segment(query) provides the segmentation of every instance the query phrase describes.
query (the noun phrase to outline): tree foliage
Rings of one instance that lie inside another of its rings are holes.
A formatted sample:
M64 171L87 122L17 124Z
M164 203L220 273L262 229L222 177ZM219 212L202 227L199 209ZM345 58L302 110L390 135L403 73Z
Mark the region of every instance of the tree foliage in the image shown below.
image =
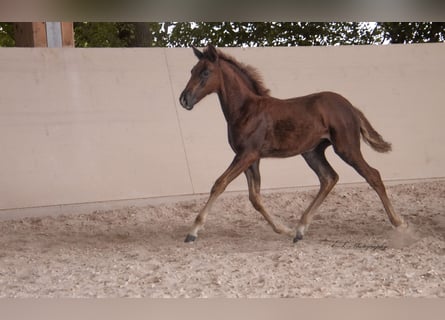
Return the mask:
M445 22L389 22L375 23L353 22L327 22L323 23L301 22L158 22L75 22L74 26L76 47L177 47L194 45L201 46L212 43L218 46L302 46L335 45L356 45L373 44L408 43L445 42ZM0 23L0 46L14 46L13 23Z
M445 41L445 23L430 22L382 23L347 22L328 22L322 23L300 22L170 22L162 23L145 23L150 38L142 45L136 38L138 23L123 23L103 24L107 35L101 37L109 41L93 42L76 35L76 44L82 47L86 43L91 46L114 46L111 40L117 38L114 42L126 47L139 46L149 46L162 47L203 46L210 42L218 46L306 46L329 45L350 45L408 43L441 42ZM82 29L90 28L89 24L99 25L103 23L77 23L74 28L79 35L84 33Z
M15 45L15 41L13 35L13 25L12 23L8 23L0 22L0 47L12 47Z
M404 44L411 43L445 42L445 23L441 22L431 22L427 23L413 22L408 22L406 23L380 23L379 26L383 35L384 39L390 41L390 43L402 43Z
M76 47L149 47L154 45L153 38L162 32L160 30L161 24L159 23L130 23L120 22L114 23L106 22L102 23L80 22L74 22L75 43Z

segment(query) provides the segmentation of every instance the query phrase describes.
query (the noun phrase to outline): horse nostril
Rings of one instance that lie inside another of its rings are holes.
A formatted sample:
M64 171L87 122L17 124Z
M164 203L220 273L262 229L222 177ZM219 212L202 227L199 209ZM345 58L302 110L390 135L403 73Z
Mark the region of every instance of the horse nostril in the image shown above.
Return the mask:
M180 103L183 107L185 107L187 103L186 104L185 94L186 93L182 92L179 99Z
M193 104L189 102L191 101L189 92L183 91L180 96L180 103L185 109L190 110L193 108Z

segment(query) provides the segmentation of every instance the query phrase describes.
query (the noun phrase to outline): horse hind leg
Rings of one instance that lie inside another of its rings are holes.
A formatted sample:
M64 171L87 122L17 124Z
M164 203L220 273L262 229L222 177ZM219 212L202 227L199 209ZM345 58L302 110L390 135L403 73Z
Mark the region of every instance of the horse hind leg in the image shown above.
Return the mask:
M406 225L403 219L399 214L395 212L387 195L386 190L378 170L370 166L363 157L363 156L360 150L360 137L358 134L354 142L355 143L348 143L348 137L344 137L344 139L337 138L333 144L334 146L334 150L343 160L354 168L368 183L377 193L382 203L392 225L395 227ZM349 136L349 141L352 139Z
M325 154L325 149L330 145L329 141L325 140L315 149L309 152L302 154L303 157L312 170L316 173L320 181L320 188L318 193L312 202L302 215L298 224L296 235L294 239L294 243L303 239L303 236L313 218L316 211L338 181L338 175L330 165L326 159Z

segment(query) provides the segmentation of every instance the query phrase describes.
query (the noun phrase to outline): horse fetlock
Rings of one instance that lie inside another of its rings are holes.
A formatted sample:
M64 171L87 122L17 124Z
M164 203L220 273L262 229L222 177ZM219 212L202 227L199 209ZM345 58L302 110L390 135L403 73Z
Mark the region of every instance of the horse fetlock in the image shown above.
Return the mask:
M403 232L408 230L410 226L409 227L409 223L402 219L401 223L397 226L396 225L396 230L399 231Z
M294 232L294 231L287 227L282 225L272 225L273 231L279 234L290 235L288 236L293 236Z

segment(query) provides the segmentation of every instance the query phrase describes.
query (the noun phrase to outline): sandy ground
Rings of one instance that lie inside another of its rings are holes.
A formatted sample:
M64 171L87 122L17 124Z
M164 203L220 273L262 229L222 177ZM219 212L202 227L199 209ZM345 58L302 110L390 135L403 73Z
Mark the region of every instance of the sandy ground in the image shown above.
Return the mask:
M193 244L183 243L186 233L205 199L193 200L137 208L133 207L109 211L4 221L0 221L0 297L395 297L445 297L445 180L388 186L388 192L395 208L404 216L411 226L408 234L401 234L393 230L375 193L367 186L337 186L321 207L303 241L293 244L290 238L275 234L260 215L251 207L246 194L226 195L219 199L197 241ZM286 225L295 226L302 212L315 194L316 190L273 193L264 194L265 206Z

